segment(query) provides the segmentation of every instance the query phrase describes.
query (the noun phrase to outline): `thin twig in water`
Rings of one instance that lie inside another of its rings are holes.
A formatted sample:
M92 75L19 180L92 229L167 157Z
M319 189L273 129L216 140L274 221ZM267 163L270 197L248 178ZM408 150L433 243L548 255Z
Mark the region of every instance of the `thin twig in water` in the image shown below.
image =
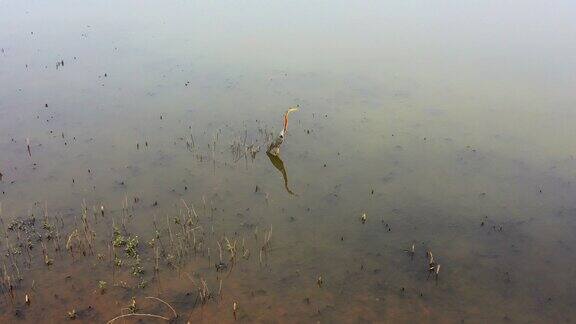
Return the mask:
M118 319L131 316L136 316L149 317L162 319L168 321L170 321L170 319L159 315L150 314L140 313L132 313L128 314L120 315L107 322L107 324L109 324L117 320Z
M147 299L153 299L161 302L170 308L174 314L174 318L177 318L178 316L176 312L172 306L163 300L159 298L151 296L145 297Z

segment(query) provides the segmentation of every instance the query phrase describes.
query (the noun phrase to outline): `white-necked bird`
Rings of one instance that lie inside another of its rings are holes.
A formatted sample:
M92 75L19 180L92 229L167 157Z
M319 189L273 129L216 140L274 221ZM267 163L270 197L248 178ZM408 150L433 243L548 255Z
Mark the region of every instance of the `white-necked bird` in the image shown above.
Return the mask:
M286 134L287 136L288 120L288 116L290 112L297 111L299 108L299 104L295 107L289 108L284 115L284 126L277 137L271 142L267 151L270 154L277 156L280 154L280 147L281 145L284 141Z

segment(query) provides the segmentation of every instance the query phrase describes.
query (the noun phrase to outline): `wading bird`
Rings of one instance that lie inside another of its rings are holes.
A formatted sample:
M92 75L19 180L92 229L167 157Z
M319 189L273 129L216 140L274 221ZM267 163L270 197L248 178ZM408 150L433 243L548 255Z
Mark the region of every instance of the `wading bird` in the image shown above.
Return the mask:
M287 133L288 123L288 114L299 109L299 104L295 107L289 108L284 115L284 126L277 137L271 142L267 151L267 153L272 154L270 155L278 156L280 153L280 147L284 140Z

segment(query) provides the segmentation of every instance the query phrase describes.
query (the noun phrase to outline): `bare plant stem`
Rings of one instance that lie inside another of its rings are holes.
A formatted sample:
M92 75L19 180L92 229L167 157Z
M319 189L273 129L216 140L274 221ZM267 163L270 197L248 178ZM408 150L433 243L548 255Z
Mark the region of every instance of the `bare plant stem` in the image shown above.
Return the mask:
M107 324L109 324L121 318L129 317L132 316L149 317L162 319L168 321L170 321L170 319L159 315L150 314L140 313L132 313L128 314L120 315L107 322Z

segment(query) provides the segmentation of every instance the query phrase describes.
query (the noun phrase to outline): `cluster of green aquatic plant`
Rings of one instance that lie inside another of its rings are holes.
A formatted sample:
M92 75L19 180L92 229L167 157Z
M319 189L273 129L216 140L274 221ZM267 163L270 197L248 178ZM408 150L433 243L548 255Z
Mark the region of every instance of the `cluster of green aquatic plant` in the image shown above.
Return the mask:
M47 222L48 221L44 221L43 225L43 229L46 231L45 238L49 241L53 239L56 235L55 233L56 229L56 226Z
M141 260L138 251L138 247L139 243L138 236L124 236L118 228L114 227L113 238L112 243L114 247L123 247L126 255L130 258L134 260L131 267L131 274L136 277L141 277L144 273L144 269L141 264ZM120 267L125 263L119 256L115 256L114 263L116 267ZM145 283L144 280L138 287L145 287Z
M44 221L43 225L43 229L47 230L51 230L55 228L55 226L51 224L46 221Z
M133 236L135 237L128 237L126 240L125 252L129 257L136 258L139 260L139 256L137 251L138 243L138 236Z
M138 253L137 248L139 243L138 236L130 236L124 237L121 233L118 228L114 228L114 236L112 242L114 247L124 247L124 250L127 255L132 258L138 258Z
M113 238L112 242L114 247L120 247L125 245L126 243L126 238L121 234L119 229L115 227L114 229Z
M132 266L132 275L136 277L139 277L143 275L144 273L144 269L141 265L140 262L140 257L136 255L136 259L133 265Z
M120 258L116 256L114 259L114 263L116 267L121 267L123 263L122 260L121 258L120 260Z
M101 294L104 294L106 290L107 284L107 282L105 281L100 280L98 283L98 288Z
M81 224L74 218L73 226L66 226L63 217L46 217L40 222L33 218L11 220L9 227L4 227L0 221L0 227L3 231L2 254L6 253L6 261L11 262L0 269L5 274L0 283L0 289L10 293L10 298L14 299L13 290L19 288L24 279L21 264L28 269L34 264L31 258L34 254L29 253L37 243L42 249L41 260L47 267L55 264L55 259L51 258L51 252L64 251L75 261L83 257L96 259L98 264L110 264L114 267L111 281L105 281L106 278L98 278L91 284L95 293L106 294L111 287L122 287L128 289L146 289L153 280L159 280L160 269L163 264L172 269L179 269L193 255L201 254L211 260L210 248L207 246L205 233L194 207L190 208L182 199L186 212L180 212L178 217L166 216L166 227L162 229L158 227L158 222L154 219L154 232L152 237L144 240L144 249L139 243L140 237L126 230L126 219L122 219L122 225L114 226L116 220L112 219L112 236L110 237L110 228L105 228L108 238L103 245L101 240L97 240L96 226L100 215L94 212L94 224L88 214L88 207L83 203ZM231 272L235 263L242 259L248 260L251 251L246 247L244 239L235 238L231 240L225 236L217 241L219 260L215 265L217 278L221 276L220 272L227 271ZM189 277L197 286L200 302L205 303L217 294L207 287L206 277L195 274L195 278ZM260 248L260 266L269 250L272 228L264 234L264 243ZM66 316L70 319L82 318L84 313L68 309ZM149 314L130 313L136 316L150 316L170 320L170 318ZM144 255L153 256L154 265L145 262ZM153 270L154 278L146 278L149 268ZM26 293L25 304L30 305L30 297ZM219 286L218 295L222 294L222 278ZM136 311L135 303L126 309ZM133 280L128 280L122 275L128 275ZM130 314L121 314L119 318L126 317ZM254 235L258 242L257 229ZM15 232L11 238L9 232ZM115 276L120 272L122 276ZM173 311L175 319L177 314Z
M22 254L22 250L21 249L17 247L13 247L11 250L10 249L6 255L6 257L9 257L10 253L13 255L18 255Z

